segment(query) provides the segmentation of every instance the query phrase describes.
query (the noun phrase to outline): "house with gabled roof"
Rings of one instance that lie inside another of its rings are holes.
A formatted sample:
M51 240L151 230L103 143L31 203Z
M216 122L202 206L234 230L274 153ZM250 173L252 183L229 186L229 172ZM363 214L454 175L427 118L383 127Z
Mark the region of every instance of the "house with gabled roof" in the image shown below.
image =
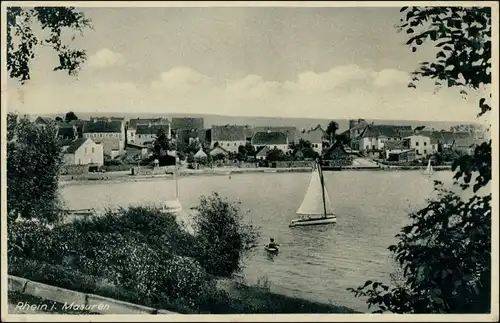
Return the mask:
M134 144L150 147L152 147L155 140L160 130L167 134L167 138L170 131L170 124L157 124L155 125L137 125L136 129L135 140Z
M171 131L175 134L175 138L177 143L177 148L181 150L188 145L193 142L205 143L206 139L206 130L204 127L204 118L180 117L176 117L171 119Z
M211 128L211 147L217 145L223 148L228 151L236 153L240 145L244 146L246 143L246 133L245 126L237 125L213 125Z
M257 151L263 147L267 147L269 149L279 149L285 153L289 151L289 145L288 138L286 134L282 132L274 132L269 130L262 132L256 132L253 136L251 142L255 149Z
M280 132L286 135L287 139L290 144L294 142L298 142L298 137L297 139L298 132L297 128L293 126L257 126L252 128L252 135L259 132L268 132L266 131L275 132Z
M325 134L325 131L321 128L320 124L314 128L307 130L299 131L297 137L298 141L301 139L310 142L314 151L321 155L323 151L324 147L323 146L323 138Z
M44 126L50 123L54 123L56 121L52 119L47 117L38 116L34 121L35 124L40 126Z
M65 165L104 165L104 152L102 144L97 144L90 138L78 138L69 145L63 147L63 161Z
M361 133L356 139L358 143L357 147L359 151L370 154L371 153L380 153L383 149L386 142L391 141L397 141L402 139L402 133L406 131L411 130L411 126L391 125L380 125L370 124L365 127Z
M169 127L168 132L166 132L168 139L172 138L171 137L171 123L167 118L160 117L156 118L150 118L140 119L142 118L131 119L128 121L127 130L127 143L134 143L136 139L136 134L137 126L142 125L152 126L155 125L165 125Z
M220 156L228 157L227 156L229 155L229 151L219 146L215 146L214 148L210 150L209 155L213 157L221 155Z
M409 140L406 140L402 139L404 140L394 141L390 141L386 142L383 149L384 153L385 159L388 159L391 154L397 154L406 151L410 149L409 144L410 146Z
M431 143L430 137L422 135L414 135L410 136L403 138L409 141L408 142L409 149L414 149L416 154L416 159L420 159L434 153Z
M92 139L96 144L103 144L104 154L113 158L123 154L125 147L125 125L124 121L116 120L106 121L102 121L94 119L94 121L86 121L83 126L83 137Z
M272 149L270 149L266 146L262 146L256 153L256 159L261 160L265 160L267 156L267 153Z
M61 123L57 125L57 137L62 140L64 141L68 141L72 142L74 140L78 138L78 133L76 125L64 123Z

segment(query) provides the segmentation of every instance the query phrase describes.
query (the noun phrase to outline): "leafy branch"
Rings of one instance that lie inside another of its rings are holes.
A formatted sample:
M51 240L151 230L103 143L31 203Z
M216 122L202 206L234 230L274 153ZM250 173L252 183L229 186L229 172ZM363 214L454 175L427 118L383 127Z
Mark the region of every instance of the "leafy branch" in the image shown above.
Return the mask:
M63 31L68 30L78 31L82 36L84 29L88 28L92 29L91 22L84 14L76 11L74 7L37 7L31 8L7 7L7 67L10 77L18 80L23 83L30 79L30 63L36 56L36 47L39 46L51 47L56 53L59 59L59 64L53 68L54 71L61 70L67 71L69 75L76 75L87 58L86 51L78 49L73 49L67 44L63 43L62 39ZM33 31L33 26L36 22L43 31L47 31L49 35L45 38L41 38L35 35ZM71 41L75 39L75 35L72 35Z

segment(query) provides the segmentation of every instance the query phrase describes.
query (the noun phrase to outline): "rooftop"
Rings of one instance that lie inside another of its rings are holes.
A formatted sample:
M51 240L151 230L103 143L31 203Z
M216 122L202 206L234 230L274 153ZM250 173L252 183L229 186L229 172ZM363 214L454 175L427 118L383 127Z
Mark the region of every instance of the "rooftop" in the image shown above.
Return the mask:
M284 145L288 144L287 137L283 132L277 132L268 131L264 132L256 132L252 138L252 144L258 146L263 145L261 146L268 145Z
M163 124L167 125L171 122L168 119L160 117L156 118L152 118L142 119L138 118L129 120L128 128L131 129L136 129L137 125L146 125Z
M375 137L379 137L384 136L390 138L401 137L403 132L411 131L412 134L411 126L397 125L377 125L371 124L366 126L360 136L360 138Z
M164 124L160 124L156 125L150 125L152 126L146 125L137 125L136 132L137 135L143 134L154 135L158 134L159 131L162 130L168 135L169 128L168 125Z
M323 137L325 133L319 124L318 126L312 129L304 131L305 132L298 132L298 138L301 139L308 141L312 143L321 143L323 139Z
M74 153L88 140L92 140L88 138L80 138L75 140L74 140L65 151L65 153Z
M182 129L204 129L204 119L202 118L189 118L185 117L187 118L172 118L171 125L171 126L173 130Z
M211 138L212 142L223 141L245 141L246 137L245 126L235 125L229 125L219 126L213 125L211 130Z
M117 120L107 121L97 120L95 121L86 121L83 126L83 133L120 133L122 130L122 121Z
M253 132L252 133L254 134L258 132L265 132L269 131L274 132L280 132L284 133L287 137L289 142L293 142L297 140L297 128L293 126L258 126L253 128Z

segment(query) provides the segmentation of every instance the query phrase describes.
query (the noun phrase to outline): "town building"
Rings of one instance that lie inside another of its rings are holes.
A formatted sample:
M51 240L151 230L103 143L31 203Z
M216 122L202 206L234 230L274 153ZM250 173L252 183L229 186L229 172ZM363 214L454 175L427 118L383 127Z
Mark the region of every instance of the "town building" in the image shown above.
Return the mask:
M255 126L257 127L249 128L249 133L251 138L255 133L262 132L280 132L286 135L289 144L298 142L298 130L296 127L292 126Z
M425 157L434 153L431 143L430 137L421 135L412 135L414 136L409 136L404 139L408 139L408 145L409 149L414 149L416 154L416 159L420 159Z
M152 147L156 138L160 131L163 131L167 135L167 139L170 131L170 124L158 124L156 125L138 125L136 126L134 143L141 146L146 146L150 148Z
M407 149L401 151L389 153L387 160L387 161L401 163L407 163L416 160L416 150L414 149Z
M388 125L378 125L370 124L365 127L359 136L355 140L359 144L352 146L354 150L358 150L365 155L373 158L380 157L381 153L383 153L385 143L395 141L401 140L401 132L406 131L412 127L410 126Z
M211 147L218 145L226 150L234 153L238 152L239 146L245 146L246 142L246 135L245 126L235 125L222 125L224 126L216 125L211 126Z
M72 142L69 146L63 146L63 161L65 165L98 165L100 166L104 164L104 150L102 145L96 143L90 138L78 138Z
M78 134L77 127L72 124L62 123L57 125L57 136L63 143L63 145L72 143L75 140L79 138Z
M178 150L182 150L192 142L197 142L202 143L206 142L206 130L204 127L204 119L200 118L182 117L183 118L176 117L178 118L172 118L171 123L171 129L175 136L176 141Z
M409 150L409 140L402 139L404 140L386 142L384 146L384 157L387 161L388 160L390 155L393 154L398 154L405 151Z
M221 156L228 157L229 153L229 151L219 146L215 146L214 148L210 150L209 155L213 157L217 156Z
M52 119L47 117L38 116L34 121L35 124L41 126L45 126L51 123L53 123L56 121Z
M132 143L127 143L126 146L125 158L124 159L129 162L136 162L142 160L148 156L148 148L145 146Z
M167 137L169 139L171 139L171 125L170 121L166 118L158 117L159 118L154 118L140 119L142 118L131 119L128 121L127 130L127 143L135 143L137 126L142 125L152 126L155 125L164 125L168 126L168 131L166 131Z
M274 132L267 130L269 131L255 133L252 138L251 143L257 151L263 147L267 147L269 149L278 149L286 153L290 150L289 145L288 139L287 135L282 132Z
M270 150L267 146L263 146L257 151L256 155L256 159L259 160L265 160L267 156L267 154L271 149Z
M314 151L321 155L325 147L323 147L323 138L325 134L324 130L322 129L320 125L319 125L314 128L309 130L299 131L297 137L298 137L298 141L301 139L310 142Z
M112 158L113 159L122 154L123 154L125 147L125 121L115 120L107 121L94 119L94 121L88 121L83 124L83 137L92 139L96 143L103 144L104 154Z

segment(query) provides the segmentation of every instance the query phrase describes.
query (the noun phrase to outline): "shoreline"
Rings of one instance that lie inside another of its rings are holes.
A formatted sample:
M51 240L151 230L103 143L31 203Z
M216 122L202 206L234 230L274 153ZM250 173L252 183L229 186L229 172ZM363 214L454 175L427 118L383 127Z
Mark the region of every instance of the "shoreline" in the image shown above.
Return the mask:
M64 185L73 185L77 183L83 183L87 184L90 182L98 183L107 182L119 182L142 181L162 179L169 179L173 180L175 178L173 174L131 175L130 171L124 172L92 173L80 175L60 175L59 180L59 184ZM257 173L286 173L311 172L311 167L293 167L289 168L232 168L202 169L198 170L184 169L179 172L179 177L202 176L231 176L236 174ZM380 165L378 166L344 166L336 168L331 168L325 167L324 172L351 171L407 171L424 170L427 166L398 166ZM446 171L451 170L451 166L435 166L433 171Z

